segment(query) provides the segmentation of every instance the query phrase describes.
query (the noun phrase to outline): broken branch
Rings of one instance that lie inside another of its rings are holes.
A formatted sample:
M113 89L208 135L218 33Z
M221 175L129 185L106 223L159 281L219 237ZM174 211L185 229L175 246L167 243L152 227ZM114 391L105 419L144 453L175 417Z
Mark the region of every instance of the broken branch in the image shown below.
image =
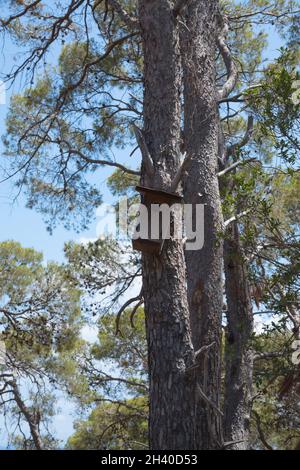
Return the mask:
M196 358L200 356L203 353L207 351L212 348L215 344L215 342L210 343L212 344L206 345L202 347L197 351L195 352L195 356Z
M177 172L172 182L171 187L171 192L173 192L175 193L181 180L182 180L184 173L188 166L191 161L191 155L184 154L184 159Z
M154 164L144 137L142 130L138 128L134 123L132 126L136 139L136 140L141 151L143 161L145 165L146 171L148 174L150 176L154 174Z
M217 177L221 177L232 171L239 166L245 165L257 161L255 158L251 158L251 159L240 161L234 163L228 167L218 173Z
M236 221L245 216L252 210L248 209L232 217L226 221L224 223L224 227L227 228L231 223Z
M212 408L222 417L223 417L223 413L213 401L208 397L207 396L203 391L199 384L197 385L197 389L201 398Z

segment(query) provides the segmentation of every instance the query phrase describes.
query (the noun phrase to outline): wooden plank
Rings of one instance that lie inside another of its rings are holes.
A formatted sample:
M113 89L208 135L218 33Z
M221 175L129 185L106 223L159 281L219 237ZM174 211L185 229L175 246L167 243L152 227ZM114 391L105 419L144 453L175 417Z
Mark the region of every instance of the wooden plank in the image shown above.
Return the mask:
M158 190L151 188L140 186L136 186L136 190L145 197L148 202L156 204L166 204L171 205L175 203L181 203L183 198L177 194L168 192L163 190Z
M159 240L154 240L144 239L138 238L140 239L136 239L132 240L132 245L134 250L144 252L146 253L159 255L161 253L162 245L163 247L163 242Z

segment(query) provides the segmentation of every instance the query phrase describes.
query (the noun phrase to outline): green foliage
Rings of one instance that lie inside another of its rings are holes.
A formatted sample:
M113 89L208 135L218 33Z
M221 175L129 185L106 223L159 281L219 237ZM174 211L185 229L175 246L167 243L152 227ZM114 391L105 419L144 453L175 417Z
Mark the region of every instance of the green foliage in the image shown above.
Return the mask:
M23 359L25 355L33 358L37 355L48 355L54 347L56 351L72 349L76 341L80 325L79 318L80 313L79 302L79 292L71 287L67 278L65 270L57 264L51 263L45 267L42 263L42 255L31 249L23 249L19 243L9 241L0 243L0 270L1 274L0 289L1 298L0 321L2 332L2 338L5 338L8 350L13 351Z
M55 412L55 391L58 385L67 379L76 367L73 356L83 345L80 335L81 324L80 299L80 292L71 286L65 268L55 263L44 264L42 255L31 249L23 248L18 242L9 241L0 243L0 339L5 344L6 352L5 361L0 370L0 380L1 388L5 393L1 395L0 404L4 416L9 416L12 421L16 420L15 433L11 437L14 445L30 448L33 444L24 426L28 420L20 407L11 387L12 381L14 381L24 397L28 411L33 420L38 413L43 438L50 444L51 438L49 434L48 425ZM15 435L18 429L22 436ZM52 439L52 446L57 441Z
M119 327L121 333L116 337L116 316L112 314L100 318L98 323L99 329L98 342L91 346L88 364L83 365L84 372L95 391L94 395L89 403L96 406L87 419L78 421L75 425L76 432L68 441L67 448L76 449L139 449L147 447L148 431L147 421L148 407L147 384L147 356L143 308L138 310L131 319L133 311L129 309L122 314ZM102 369L98 365L102 363ZM95 361L95 365L91 365Z
M296 90L295 86L300 76L296 69L297 65L297 60L294 53L284 50L282 50L279 58L267 70L265 76L265 81L260 88L251 91L249 95L250 101L256 113L259 120L259 124L262 135L273 140L273 147L278 156L286 163L293 164L296 162L300 147L299 137L300 107L300 102L297 103L294 99Z
M118 301L131 286L137 280L141 277L140 259L137 253L132 252L127 243L120 243L110 237L85 244L68 243L65 247L65 253L69 262L68 270L70 278L75 284L79 286L86 295L83 300L82 306L90 316L95 316L100 313L105 314L115 309ZM101 296L101 301L97 299Z
M95 359L101 361L101 360L112 361L115 367L122 372L122 376L137 383L137 392L140 393L139 382L144 386L147 382L147 358L144 316L144 312L142 308L138 309L133 318L131 318L132 311L130 309L125 311L122 316L120 321L119 328L120 332L116 336L116 319L115 315L106 315L99 320L99 344L94 345L92 349L92 353Z
M119 404L106 404L98 405L91 413L87 420L81 421L75 423L75 434L69 438L67 445L67 449L76 450L84 449L85 450L103 450L107 449L112 450L137 450L147 448L147 415L142 411L146 409L146 398L134 398Z
M268 351L272 351L277 357L262 359L255 362L254 377L255 391L254 412L252 418L252 448L266 449L262 442L260 434L261 433L266 443L275 450L280 449L291 450L295 449L300 438L299 425L299 386L296 378L297 368L291 362L290 342L293 334L286 327L279 331L269 331L256 337L255 344L256 351L262 353ZM258 431L257 414L259 418L260 433Z
M124 174L123 170L116 170L107 180L107 184L111 192L115 196L120 196L131 195L135 186L139 183L139 177L135 177L134 175Z

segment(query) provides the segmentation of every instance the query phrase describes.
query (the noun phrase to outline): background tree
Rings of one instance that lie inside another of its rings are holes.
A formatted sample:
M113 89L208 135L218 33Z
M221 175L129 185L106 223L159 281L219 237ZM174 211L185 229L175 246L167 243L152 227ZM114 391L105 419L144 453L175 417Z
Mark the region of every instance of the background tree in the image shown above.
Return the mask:
M10 436L14 445L23 443L23 447L40 449L58 444L49 432L49 422L54 413L55 390L62 381L62 375L57 372L65 367L65 377L68 373L68 364L75 349L80 347L81 341L79 335L81 325L79 299L79 291L71 287L65 269L58 265L51 263L44 267L42 255L31 249L22 248L19 243L9 241L0 243L0 308L1 344L5 349L2 353L0 376L0 404L2 412L8 423L15 422L14 435Z
M148 396L146 343L144 321L144 312L140 309L134 315L134 328L130 325L133 310L126 310L121 318L119 326L120 332L117 338L115 334L116 326L116 315L106 315L99 323L98 343L91 348L89 359L84 361L80 369L87 378L94 395L84 404L89 408L94 407L87 420L81 420L75 423L75 434L71 436L67 444L68 449L141 449L148 448Z

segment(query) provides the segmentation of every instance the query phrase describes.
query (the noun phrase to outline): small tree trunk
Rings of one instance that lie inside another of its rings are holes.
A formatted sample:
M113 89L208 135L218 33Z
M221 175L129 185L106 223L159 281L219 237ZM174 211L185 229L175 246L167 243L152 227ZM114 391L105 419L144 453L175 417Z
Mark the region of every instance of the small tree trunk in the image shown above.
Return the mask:
M221 204L217 174L218 136L219 121L216 98L216 83L215 58L216 48L218 1L212 0L193 0L188 3L182 19L181 36L181 45L184 79L184 133L185 149L192 160L185 182L185 202L192 204L205 204L205 217L204 224L205 238L203 250L186 251L188 292L191 320L192 337L195 350L211 343L215 343L206 353L199 358L199 366L197 376L197 384L208 398L213 402L216 408L211 406L199 396L197 406L197 440L199 449L217 449L222 446L221 415L216 410L220 405L221 345L221 321L223 300L222 295L222 243L220 235L222 224Z
M10 383L14 397L16 403L20 411L23 415L29 427L30 432L33 442L35 446L36 450L43 450L43 446L42 441L38 427L32 415L28 409L20 394L18 386L15 380L10 382Z
M149 360L150 400L150 448L160 450L166 449L181 450L195 449L193 412L195 392L186 370L194 361L193 347L191 339L185 275L185 262L182 242L177 240L167 240L160 256L144 254L142 262L143 266L143 287L145 302L146 326ZM153 177L146 173L145 164L142 169L142 181L154 188L168 190L179 164L180 124L180 88L181 82L179 54L179 34L173 14L173 2L165 0L139 0L139 13L144 51L144 137L154 164L155 172Z
M251 406L252 391L253 357L250 343L253 330L253 316L249 285L247 269L241 248L238 224L234 222L228 229L224 247L224 259L226 282L227 312L227 326L225 360L226 373L225 382L225 407L224 425L226 442L237 442L228 449L239 450L245 450L248 446Z

